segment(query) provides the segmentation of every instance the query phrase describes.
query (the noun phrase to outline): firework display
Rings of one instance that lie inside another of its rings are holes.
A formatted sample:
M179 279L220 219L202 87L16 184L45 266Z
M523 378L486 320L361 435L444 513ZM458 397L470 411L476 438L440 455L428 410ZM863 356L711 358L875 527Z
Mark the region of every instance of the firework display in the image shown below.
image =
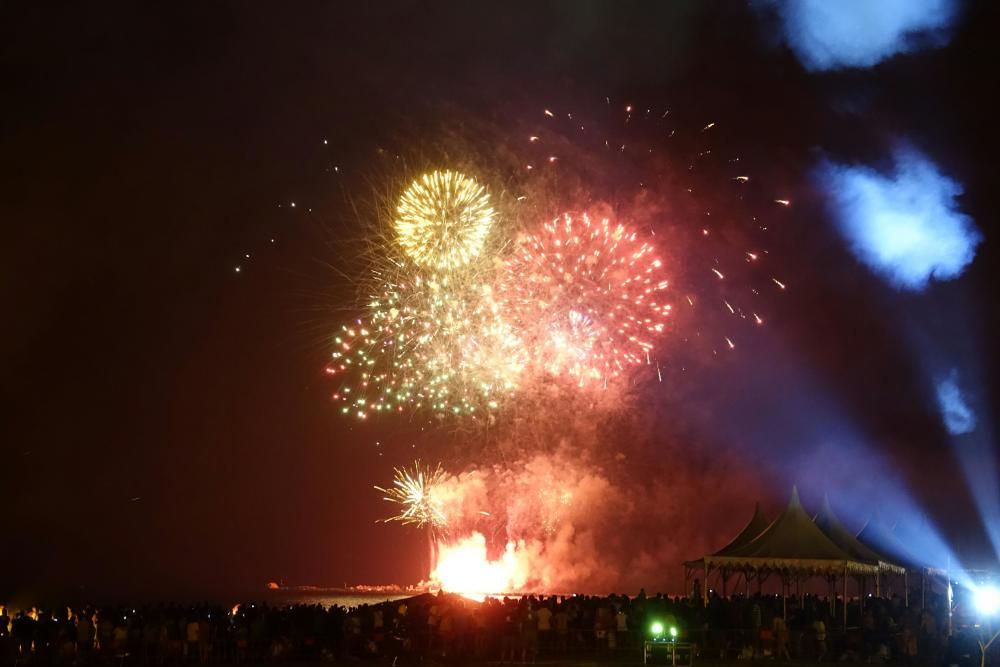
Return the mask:
M498 171L485 181L506 184L498 197L475 179L450 169L427 171L399 189L391 200L391 222L374 235L359 317L337 329L327 372L341 380L333 396L342 413L362 419L388 412L448 423L450 429L470 424L476 433L513 440L514 457L499 463L465 464L464 472L450 473L441 465L396 468L392 486L377 488L399 509L388 519L427 530L432 546L431 581L453 592L499 593L532 587L571 589L603 569L598 556L566 562L566 554L592 551L593 531L604 530L597 506L618 517L633 509L600 469L580 462L577 449L591 446L599 437L594 423L620 410L641 377L667 383L685 370L674 345L666 355L663 340L669 331L693 353L716 355L736 349L739 322L763 325L758 309L765 290L785 290L786 283L768 272L767 249L758 236L768 222L748 215L749 224L735 224L750 180L735 157L707 164L713 152L704 148L716 123L698 125L684 171L658 153L668 112L639 115L627 105L623 117L595 143L577 117L545 110L543 125L527 136L527 155L512 186L508 173ZM694 190L677 179L703 168L722 188L704 204L691 197ZM620 163L624 168L587 172L594 153L606 164ZM787 209L791 202L767 194L766 206ZM562 181L554 174L575 163L574 177ZM548 443L558 443L558 456L541 455ZM596 196L623 190L626 198ZM630 144L617 134L651 143Z
M375 235L361 316L336 331L329 373L341 379L333 396L342 413L362 419L388 412L487 424L518 403L536 410L556 386L585 391L627 387L641 366L649 366L660 382L686 367L679 355L664 356L661 343L668 329L694 353L717 355L737 348L740 322L763 325L759 304L766 290L784 290L787 283L767 273L767 250L754 235L767 230L766 221L752 217L743 228L730 222L750 185L737 157L703 166L714 153L702 147L718 129L712 122L691 133L693 146L686 172L704 169L727 186L711 197L717 211L692 199L693 188L677 186L675 161L659 156L669 113L638 112L630 105L595 137L572 115L545 111L541 125L527 137L519 197L494 197L479 181L452 169L431 170L408 181L391 200L388 231ZM575 163L585 167L594 154L626 164L606 182L556 184L552 175ZM616 189L621 181L635 183L637 194L620 205L598 200L585 210L561 206L569 191L573 200ZM766 205L787 208L790 201L767 194ZM667 238L668 246L657 239L658 232Z
M497 412L521 391L528 391L546 379L567 379L581 387L596 380L605 385L634 365L650 362L656 336L663 333L670 308L662 296L668 284L652 245L628 227L584 213L575 218L568 213L503 246L507 250L492 257L470 258L463 266L452 262L450 272L427 271L398 261L378 284L382 288L367 302L367 316L340 328L327 372L345 377L344 385L333 396L343 412L363 419L374 413L420 411L439 416L474 416ZM400 236L399 246L413 254ZM417 182L437 183L436 179L426 177Z
M464 275L414 275L410 281L390 283L368 303L368 318L343 326L333 341L337 347L327 372L351 376L357 381L334 394L344 413L364 418L373 413L424 409L438 415L472 415L499 410L507 399L547 378L568 379L580 386L597 381L604 385L637 364L650 363L655 338L664 332L671 306L662 297L668 285L652 246L627 227L583 214L577 218L567 213L513 244L514 250L493 271Z

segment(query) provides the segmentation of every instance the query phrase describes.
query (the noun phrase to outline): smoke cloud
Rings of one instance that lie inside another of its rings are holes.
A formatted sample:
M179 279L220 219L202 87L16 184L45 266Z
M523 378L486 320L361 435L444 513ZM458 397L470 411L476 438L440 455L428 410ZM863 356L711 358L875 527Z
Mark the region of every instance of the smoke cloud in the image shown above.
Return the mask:
M841 233L857 258L893 285L902 289L922 291L931 279L946 280L958 277L972 260L982 237L971 218L958 211L956 199L962 192L961 185L941 173L929 159L912 148L903 148L894 153L895 169L891 174L882 174L869 167L824 162L817 170L817 176L829 196L833 216Z
M805 67L812 71L871 67L891 56L945 44L949 37L950 28L958 12L954 0L778 0L777 5L787 41Z
M480 592L521 591L605 593L655 585L675 590L680 576L680 563L721 545L751 515L756 486L739 467L716 460L711 472L693 469L690 455L675 452L668 467L642 479L624 454L610 465L598 465L588 455L565 444L552 453L525 454L523 458L469 470L451 477L432 490L449 522L437 541L437 562L432 578L445 589ZM732 511L736 507L746 508L729 522L706 526L704 517Z

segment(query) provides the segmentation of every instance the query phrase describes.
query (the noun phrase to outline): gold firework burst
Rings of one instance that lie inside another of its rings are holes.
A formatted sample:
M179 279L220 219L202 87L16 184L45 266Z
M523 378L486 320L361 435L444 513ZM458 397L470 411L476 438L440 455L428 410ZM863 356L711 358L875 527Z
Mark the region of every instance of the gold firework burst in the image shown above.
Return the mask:
M428 526L441 529L447 525L447 518L442 510L440 503L433 498L433 488L445 480L446 474L441 466L432 467L423 465L420 461L416 461L411 469L395 468L393 484L390 488L374 487L385 494L384 500L401 505L403 509L385 521L399 521L405 525Z
M429 172L415 181L403 194L398 205L395 225L398 241L409 257L421 267L442 271L449 271L467 264L478 256L493 225L496 215L486 189L473 179L457 172L446 170Z

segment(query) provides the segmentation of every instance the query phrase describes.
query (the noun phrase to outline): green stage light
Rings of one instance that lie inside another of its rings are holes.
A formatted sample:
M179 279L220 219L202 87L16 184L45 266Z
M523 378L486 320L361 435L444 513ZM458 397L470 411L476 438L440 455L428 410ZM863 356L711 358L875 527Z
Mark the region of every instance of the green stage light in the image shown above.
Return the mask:
M662 623L658 621L656 621L651 624L650 629L651 632L654 637L658 637L662 636L664 631L664 627Z

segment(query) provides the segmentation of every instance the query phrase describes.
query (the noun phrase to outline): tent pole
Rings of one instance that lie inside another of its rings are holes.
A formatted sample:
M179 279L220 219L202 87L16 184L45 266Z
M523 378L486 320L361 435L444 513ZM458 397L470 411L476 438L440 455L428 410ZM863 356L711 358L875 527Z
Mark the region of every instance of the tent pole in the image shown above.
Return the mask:
M927 573L925 568L921 572L921 609L926 608L926 583Z
M721 582L721 592L724 599L727 597L727 589L728 571L724 568L720 570Z
M952 582L950 576L950 571L949 569L947 583L947 597L948 611L947 636L951 638L953 631L953 593Z
M845 633L847 629L847 625L848 585L848 577L847 568L845 564L843 579L843 622Z
M881 583L880 576L881 572L878 570L875 575L875 596L879 599L881 596Z
M707 608L708 602L708 585L709 567L707 559L704 563L704 576L702 588L702 598L703 606Z
M904 570L903 576L904 592L904 607L907 608L909 607L909 600L908 577L908 571Z
M783 572L781 576L782 588L782 608L783 620L787 621L787 609L786 594L787 584L786 577Z

